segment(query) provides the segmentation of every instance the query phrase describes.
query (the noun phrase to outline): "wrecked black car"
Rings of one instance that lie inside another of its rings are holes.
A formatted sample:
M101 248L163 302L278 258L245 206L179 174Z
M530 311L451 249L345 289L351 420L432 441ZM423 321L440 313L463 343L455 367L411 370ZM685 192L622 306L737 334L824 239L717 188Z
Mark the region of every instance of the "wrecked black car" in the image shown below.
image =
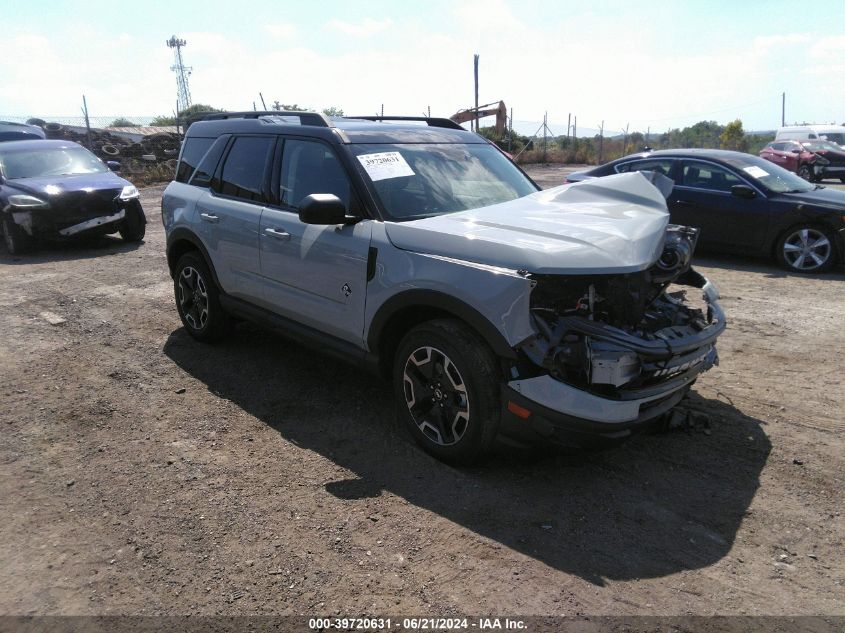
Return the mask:
M31 249L39 239L58 240L83 236L94 236L117 233L128 242L141 242L145 234L146 219L139 200L137 187L111 171L119 167L117 163L107 165L84 147L70 141L28 140L0 143L0 220L7 250L12 254L18 254Z

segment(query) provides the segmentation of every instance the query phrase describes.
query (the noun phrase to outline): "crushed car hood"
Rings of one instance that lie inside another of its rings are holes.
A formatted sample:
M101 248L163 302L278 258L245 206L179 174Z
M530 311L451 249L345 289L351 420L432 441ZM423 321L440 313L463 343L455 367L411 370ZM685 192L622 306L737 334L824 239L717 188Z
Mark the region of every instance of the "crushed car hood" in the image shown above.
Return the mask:
M553 188L500 204L419 220L386 224L387 235L395 246L405 250L460 259L493 266L544 274L567 273L589 274L631 272L642 270L654 263L661 253L669 217L664 196L643 174L635 171Z

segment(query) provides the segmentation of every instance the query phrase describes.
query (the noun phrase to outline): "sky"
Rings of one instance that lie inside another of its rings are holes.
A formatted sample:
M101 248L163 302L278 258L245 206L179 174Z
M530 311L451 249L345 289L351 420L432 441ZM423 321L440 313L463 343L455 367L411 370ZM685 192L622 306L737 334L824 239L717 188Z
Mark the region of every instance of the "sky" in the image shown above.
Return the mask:
M192 71L189 79L192 101L232 110L261 108L260 92L269 106L275 100L316 109L339 106L348 115L377 113L383 105L385 114L448 116L473 104L473 54L480 55L480 103L505 101L520 133L533 134L546 113L553 134L566 134L568 116L577 117L578 135L592 134L603 121L605 133L661 131L709 119L724 123L740 117L746 130L775 129L781 122L781 94L786 91L786 121L790 122L845 122L845 3L829 3L821 10L798 10L794 1L769 0L557 1L459 0L243 2L182 0L163 2L0 0L0 15L4 15L4 53L0 58L0 117L78 117L84 93L92 117L171 115L177 98L172 51L164 43L173 34L188 41L182 55Z

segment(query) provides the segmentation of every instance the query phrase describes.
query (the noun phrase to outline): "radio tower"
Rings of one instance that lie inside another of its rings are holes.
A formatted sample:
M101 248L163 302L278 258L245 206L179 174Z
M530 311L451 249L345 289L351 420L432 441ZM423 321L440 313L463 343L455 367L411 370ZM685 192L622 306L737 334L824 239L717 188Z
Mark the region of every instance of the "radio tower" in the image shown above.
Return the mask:
M186 46L186 41L173 35L166 43L168 47L174 49L174 59L175 63L171 66L171 70L176 73L177 81L177 102L180 113L191 105L191 99L188 81L192 68L184 65L181 52L182 47Z

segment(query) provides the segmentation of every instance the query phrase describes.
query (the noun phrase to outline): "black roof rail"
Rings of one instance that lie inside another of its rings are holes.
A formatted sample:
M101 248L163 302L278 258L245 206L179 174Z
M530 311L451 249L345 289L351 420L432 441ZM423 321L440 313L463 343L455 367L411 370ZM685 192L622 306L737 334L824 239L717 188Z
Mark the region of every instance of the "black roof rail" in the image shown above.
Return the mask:
M426 122L429 126L452 129L464 130L464 128L450 119L438 117L410 116L364 115L366 116L345 116L346 119L360 119L372 121L415 121Z
M287 116L294 116L299 118L301 124L322 127L334 127L330 120L322 113L302 111L280 111L272 110L270 111L252 111L230 112L217 112L204 114L200 120L208 121L213 120L240 119L257 119L261 117L272 116L280 117Z

